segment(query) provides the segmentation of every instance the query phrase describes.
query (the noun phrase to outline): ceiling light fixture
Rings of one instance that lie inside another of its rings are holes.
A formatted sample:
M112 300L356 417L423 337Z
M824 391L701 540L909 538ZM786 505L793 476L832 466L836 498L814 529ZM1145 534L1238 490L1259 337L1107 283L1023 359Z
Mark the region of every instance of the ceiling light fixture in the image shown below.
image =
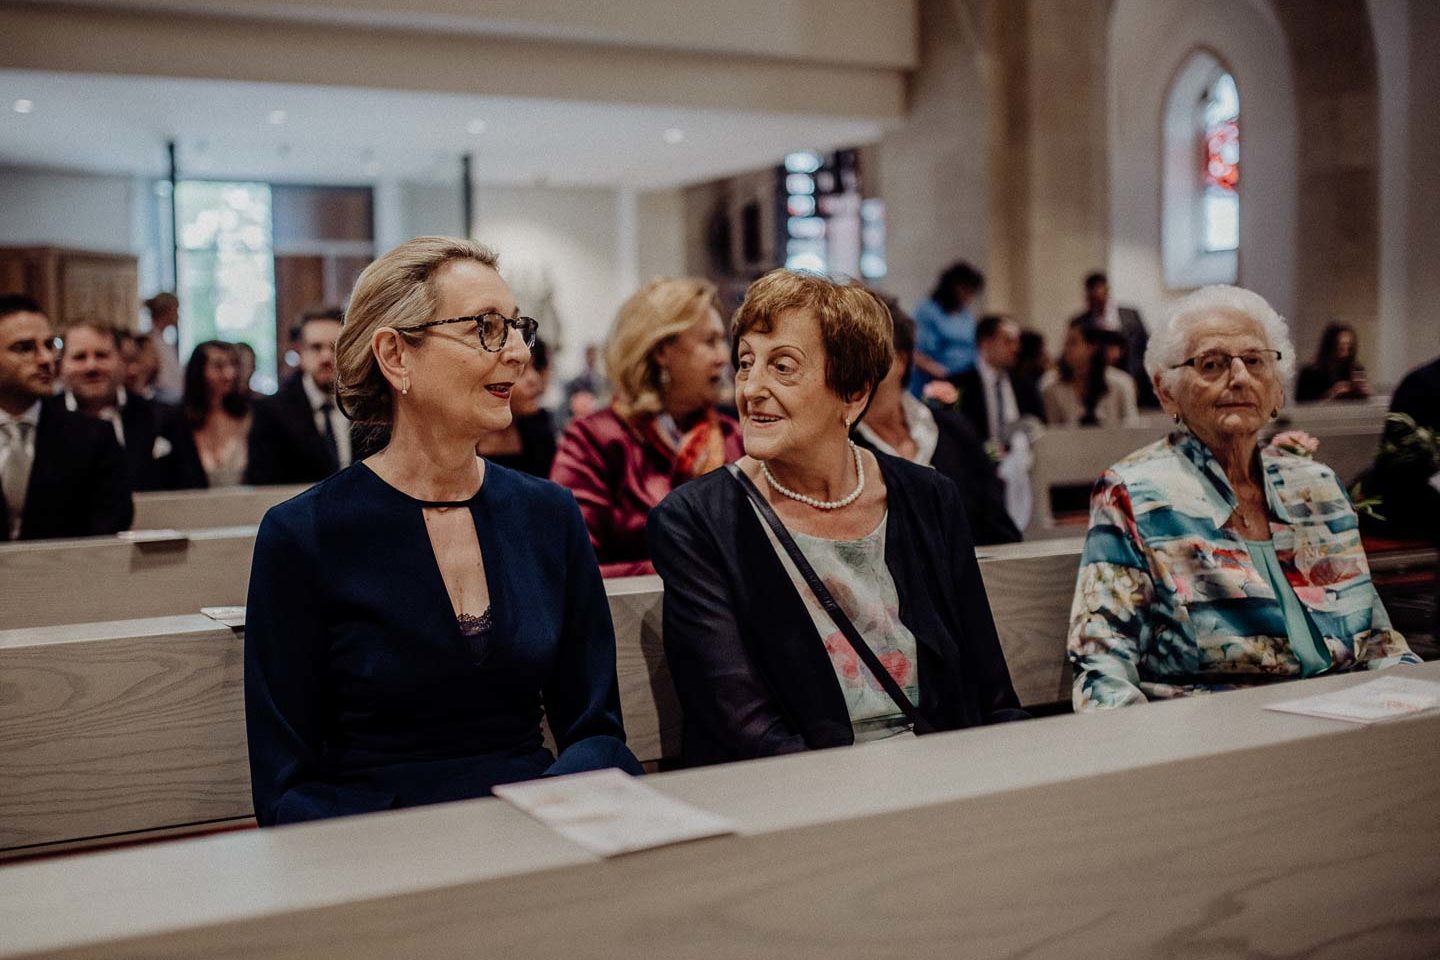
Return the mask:
M22 114L28 114L34 112L34 101L27 99L18 99L14 101L13 108L14 112Z
M665 142L672 145L681 143L685 138L685 133L682 129L673 127L665 130L663 134L663 138Z
M267 119L269 124L274 125L283 125L288 121L288 116L285 110L276 109L271 111L268 115Z
M484 133L487 128L487 123L482 119L476 118L469 121L466 126L467 132L473 135L479 135Z

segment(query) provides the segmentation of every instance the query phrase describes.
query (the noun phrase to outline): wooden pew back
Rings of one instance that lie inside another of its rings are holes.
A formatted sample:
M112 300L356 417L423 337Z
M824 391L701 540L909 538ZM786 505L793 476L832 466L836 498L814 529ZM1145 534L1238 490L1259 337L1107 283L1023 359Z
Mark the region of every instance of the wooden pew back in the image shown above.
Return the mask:
M139 493L134 496L135 512L132 530L172 529L187 530L228 526L257 526L269 508L287 500L308 489L308 485L280 485L274 486L221 488L214 490L167 491Z
M157 835L245 820L251 813L242 693L242 632L194 613L178 616L0 631L0 672L9 693L0 702L0 858L105 841L126 834ZM1017 694L1027 706L1068 698L1068 676L1063 654L1069 604L1079 552L1078 540L987 549L980 563ZM609 580L606 584L617 640L617 678L629 742L638 759L654 765L679 756L682 718L662 645L662 583L654 576Z

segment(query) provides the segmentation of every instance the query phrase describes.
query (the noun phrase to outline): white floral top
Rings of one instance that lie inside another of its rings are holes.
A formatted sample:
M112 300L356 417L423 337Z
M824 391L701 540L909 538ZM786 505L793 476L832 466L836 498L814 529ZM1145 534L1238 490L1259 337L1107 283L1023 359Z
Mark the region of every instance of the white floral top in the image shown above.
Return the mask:
M899 600L894 580L885 563L887 514L870 534L857 540L832 540L791 532L796 544L841 608L912 703L919 703L917 640L899 618ZM908 730L908 721L825 611L762 516L762 527L806 606L828 654L848 710L857 743L893 737Z

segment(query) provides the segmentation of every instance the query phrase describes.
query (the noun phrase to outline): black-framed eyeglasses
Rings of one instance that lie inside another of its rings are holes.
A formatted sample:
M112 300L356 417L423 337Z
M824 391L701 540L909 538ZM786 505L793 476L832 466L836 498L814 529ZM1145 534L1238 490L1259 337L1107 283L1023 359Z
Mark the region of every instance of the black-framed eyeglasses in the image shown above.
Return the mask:
M1232 354L1222 351L1209 351L1189 358L1179 364L1174 365L1169 369L1178 369L1186 366L1193 367L1203 380L1212 381L1217 380L1231 369L1235 360L1239 358L1252 377L1267 373L1283 358L1280 351L1271 349L1248 350L1238 354Z
M437 326L461 323L475 323L481 348L488 352L500 352L508 339L509 330L513 329L519 333L527 349L534 347L538 332L538 321L533 318L521 316L511 318L497 312L489 312L478 315L430 321L413 327L410 331L418 331Z

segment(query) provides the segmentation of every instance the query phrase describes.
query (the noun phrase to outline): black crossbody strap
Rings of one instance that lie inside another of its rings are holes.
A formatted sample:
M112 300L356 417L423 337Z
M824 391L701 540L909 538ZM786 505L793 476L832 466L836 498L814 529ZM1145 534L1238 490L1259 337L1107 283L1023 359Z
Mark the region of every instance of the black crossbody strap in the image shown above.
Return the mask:
M915 733L919 735L935 732L934 726L925 718L884 666L844 612L808 561L777 514L747 475L733 463L727 465L727 469L735 478L765 520L827 614L842 633L865 665L910 722Z

